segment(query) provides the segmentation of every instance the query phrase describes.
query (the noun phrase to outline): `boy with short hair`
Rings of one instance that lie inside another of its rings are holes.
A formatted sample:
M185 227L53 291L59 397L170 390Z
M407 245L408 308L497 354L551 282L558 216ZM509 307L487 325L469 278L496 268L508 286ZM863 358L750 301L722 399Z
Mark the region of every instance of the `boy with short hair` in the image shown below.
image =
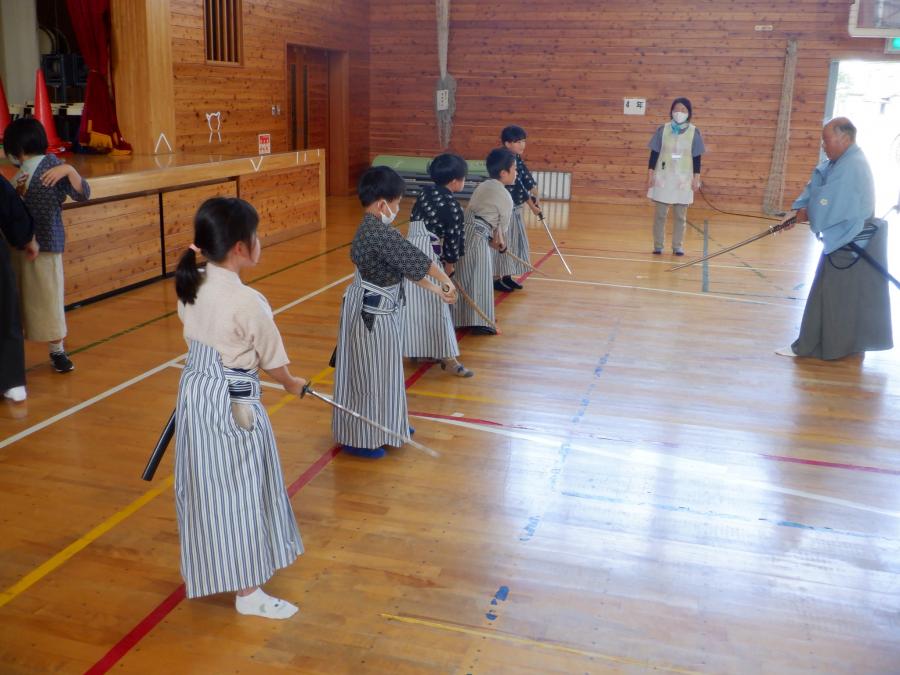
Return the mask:
M522 204L526 204L536 216L540 211L537 184L521 156L525 151L527 133L521 126L509 125L501 131L501 140L503 146L515 155L517 174L515 182L507 188L513 200L514 208L509 227L508 246L511 253L530 264L530 247L522 212ZM512 277L524 275L529 269L508 255L494 254L495 290L502 291L520 290L522 286Z
M441 264L448 275L453 275L455 265L464 252L464 213L454 194L463 188L468 169L466 161L457 154L445 153L437 156L429 163L428 172L435 184L423 189L412 208L407 239L436 263ZM474 373L458 361L459 347L449 307L441 299L412 283L405 281L406 304L401 306L403 349L404 357L416 359L436 359L442 368L459 377L471 377Z
M75 368L64 349L63 342L67 332L64 307L64 281L62 259L65 243L65 234L62 217L62 205L68 196L77 201L87 201L90 196L90 187L72 166L64 163L52 154L47 154L48 140L42 124L34 118L24 118L13 121L4 132L4 148L7 158L20 169L12 180L34 222L34 231L41 253L35 258L29 261L23 251L13 251L13 259L18 279L24 330L26 339L48 343L51 361L55 370L61 373L69 372Z
M459 302L451 309L456 327L471 326L476 334L496 334L495 328L490 324L494 322L494 303L492 289L493 266L490 251L506 252L506 233L513 210L513 200L506 188L516 182L516 156L507 148L496 148L487 155L486 164L490 179L479 184L473 193L465 213L465 253L456 266L456 281L461 290L466 292L491 323L486 322L468 302Z

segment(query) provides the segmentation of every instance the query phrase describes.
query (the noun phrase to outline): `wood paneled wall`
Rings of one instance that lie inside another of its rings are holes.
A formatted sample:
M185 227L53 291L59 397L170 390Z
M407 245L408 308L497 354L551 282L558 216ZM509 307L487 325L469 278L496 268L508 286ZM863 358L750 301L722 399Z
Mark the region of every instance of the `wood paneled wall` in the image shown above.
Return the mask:
M240 176L238 180L239 196L254 205L260 217L259 236L265 246L321 229L324 206L320 196L320 181L324 181L324 173L318 165L306 165L293 170L279 171Z
M273 153L288 150L290 141L286 76L286 45L290 43L328 50L349 52L349 173L355 177L369 162L369 55L369 0L243 0L243 65L207 65L203 47L203 3L198 0L171 0L173 58L174 66L177 149L185 151L252 155L258 151L257 134L271 132ZM222 112L223 143L210 143L205 113ZM273 116L272 105L281 106L281 115Z
M526 158L532 168L572 171L573 198L617 202L646 200L647 143L655 128L666 119L672 98L687 95L694 104L694 120L703 133L708 152L703 165L705 192L724 206L760 207L769 171L781 93L787 39L797 37L799 46L785 195L788 205L805 183L817 159L831 59L853 57L884 59L883 40L847 37L848 0L603 0L507 0L487 3L480 0L452 0L448 68L459 84L451 149L471 158L483 158L506 124L518 123L530 133ZM433 108L433 92L438 73L434 0L380 0L371 12L371 152L428 155L439 151ZM648 114L644 117L623 116L623 97L647 98ZM755 25L772 25L771 32L756 32Z
M65 283L65 301L67 305L157 277L161 274L160 229L159 201L157 195L146 195L114 201L81 205L66 210L64 216L67 234L66 251L64 255Z

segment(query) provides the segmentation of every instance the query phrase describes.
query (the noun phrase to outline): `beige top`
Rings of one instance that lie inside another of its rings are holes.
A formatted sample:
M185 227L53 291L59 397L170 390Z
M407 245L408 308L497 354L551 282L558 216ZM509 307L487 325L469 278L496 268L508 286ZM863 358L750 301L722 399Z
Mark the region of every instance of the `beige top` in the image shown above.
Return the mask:
M265 297L257 291L244 285L238 274L209 262L206 268L205 279L200 285L195 302L188 305L178 302L178 313L184 325L183 335L186 340L196 340L219 351L224 367L249 370L259 367L269 370L289 364L289 360L279 332L274 321L274 315Z
M495 232L500 227L506 234L514 207L513 200L509 192L503 184L497 179L490 179L479 184L476 188L471 197L466 210L466 215L473 214L489 223Z

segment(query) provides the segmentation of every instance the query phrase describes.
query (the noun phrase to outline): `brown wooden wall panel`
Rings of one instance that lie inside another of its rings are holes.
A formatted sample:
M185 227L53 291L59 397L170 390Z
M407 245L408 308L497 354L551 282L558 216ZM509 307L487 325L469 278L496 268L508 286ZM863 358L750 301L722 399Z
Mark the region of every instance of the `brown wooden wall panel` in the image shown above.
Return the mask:
M174 271L183 252L189 247L193 240L193 220L198 208L205 200L218 196L237 196L237 181L231 180L226 182L171 191L162 193L162 200L164 220L166 272Z
M883 40L847 37L848 0L665 0L637 2L622 0L510 0L500 3L453 0L450 12L449 72L458 80L457 104L451 149L471 158L482 158L497 142L501 127L516 122L529 132L528 164L533 168L572 171L574 198L616 202L644 202L649 141L656 127L665 121L673 97L689 96L708 148L703 164L705 192L722 206L760 208L770 166L782 86L786 40L797 37L799 46L785 195L788 204L801 190L817 160L830 60L841 58L898 59L883 54ZM430 155L439 152L433 105L434 87L438 74L435 10L433 0L383 0L371 6L371 153ZM636 117L622 115L623 97L647 98L648 116ZM755 25L773 25L772 32L755 32Z
M297 169L241 176L238 180L239 196L253 204L260 216L259 235L264 245L270 244L318 230L323 228L320 196L322 188L321 182L323 175L318 166L302 166Z
M156 194L68 208L64 215L66 223L67 243L64 258L65 282L65 304L70 304L158 276L161 272L160 214Z
M353 179L369 162L369 55L369 0L243 0L243 64L239 66L210 65L205 62L202 3L197 0L171 0L172 46L174 68L177 145L180 151L255 155L258 149L257 134L272 133L272 152L286 151L290 142L286 74L286 46L290 43L328 50L349 52L350 119L349 168ZM222 143L210 142L205 113L222 112ZM282 115L272 116L272 105L281 106Z

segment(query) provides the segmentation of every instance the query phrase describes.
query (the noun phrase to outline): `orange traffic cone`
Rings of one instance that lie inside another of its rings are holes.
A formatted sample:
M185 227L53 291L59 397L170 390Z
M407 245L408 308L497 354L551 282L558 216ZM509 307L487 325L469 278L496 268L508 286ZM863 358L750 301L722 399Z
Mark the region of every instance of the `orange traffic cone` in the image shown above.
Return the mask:
M0 144L2 142L5 130L11 121L8 104L2 82L0 79Z
M34 110L34 116L44 127L48 140L48 152L57 153L66 152L69 144L64 143L58 136L50 104L44 75L41 69L37 69L36 80Z

